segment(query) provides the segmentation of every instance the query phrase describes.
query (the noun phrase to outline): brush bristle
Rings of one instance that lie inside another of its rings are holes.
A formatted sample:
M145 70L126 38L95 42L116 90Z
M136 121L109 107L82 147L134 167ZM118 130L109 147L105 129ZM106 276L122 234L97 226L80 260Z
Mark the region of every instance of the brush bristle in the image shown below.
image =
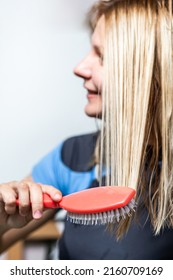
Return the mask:
M118 222L122 219L124 219L128 216L131 216L131 212L135 212L136 204L135 200L133 198L126 206L116 209L107 211L105 212L101 212L89 214L80 214L69 212L67 212L67 220L76 224L89 225L102 225L110 223L114 223Z

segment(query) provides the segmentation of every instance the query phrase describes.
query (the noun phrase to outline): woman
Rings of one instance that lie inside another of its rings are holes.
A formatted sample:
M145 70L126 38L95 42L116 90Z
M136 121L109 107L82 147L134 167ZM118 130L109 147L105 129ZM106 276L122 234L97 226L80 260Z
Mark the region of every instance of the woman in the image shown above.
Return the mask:
M100 185L129 186L136 190L136 199L138 205L135 217L122 219L116 227L117 241L114 235L103 226L83 226L66 222L65 232L60 242L60 259L173 259L173 244L171 240L173 221L172 184L172 159L173 155L172 140L173 84L172 7L172 1L162 0L154 1L148 0L140 1L136 0L106 1L100 1L92 8L90 19L93 30L91 51L87 56L75 69L75 74L84 79L84 86L87 91L88 102L85 108L85 112L88 116L102 119L101 132L71 138L62 143L44 158L33 168L31 178L18 182L8 183L0 186L1 213L0 220L2 225L1 230L1 250L5 250L10 244L35 228L53 215L52 211L47 211L43 213L42 192L48 193L54 200L59 201L61 196L84 189ZM18 212L15 205L17 195L22 202ZM15 237L13 227L20 227ZM30 206L30 199L32 203L32 210Z

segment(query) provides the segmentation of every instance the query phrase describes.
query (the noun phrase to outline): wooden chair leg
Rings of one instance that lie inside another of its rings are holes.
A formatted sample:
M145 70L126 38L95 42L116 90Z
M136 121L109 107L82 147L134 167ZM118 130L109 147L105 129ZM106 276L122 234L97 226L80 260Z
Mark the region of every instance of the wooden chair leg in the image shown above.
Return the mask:
M12 246L8 249L7 255L7 259L10 260L22 260L24 256L23 257L24 247L24 243L23 241L19 241L17 242Z
M23 260L25 256L25 246L27 241L34 242L45 242L45 244L48 242L56 240L60 238L61 234L54 221L55 220L51 220L27 236L24 240L20 241L17 242L8 249L6 253L7 253L7 259L10 260Z

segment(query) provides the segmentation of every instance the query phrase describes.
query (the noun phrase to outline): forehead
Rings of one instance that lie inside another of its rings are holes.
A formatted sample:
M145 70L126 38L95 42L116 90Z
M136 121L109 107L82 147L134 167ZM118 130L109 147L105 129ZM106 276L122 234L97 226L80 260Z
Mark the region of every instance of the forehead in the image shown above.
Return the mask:
M101 16L98 21L94 30L92 37L92 45L101 46L103 45L105 36L105 17L103 16Z

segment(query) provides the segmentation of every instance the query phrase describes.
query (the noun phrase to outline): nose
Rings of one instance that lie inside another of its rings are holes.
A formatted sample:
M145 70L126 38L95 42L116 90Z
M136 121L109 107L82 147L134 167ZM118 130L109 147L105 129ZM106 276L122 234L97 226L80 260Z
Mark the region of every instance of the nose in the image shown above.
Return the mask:
M88 60L88 57L85 58L75 67L73 72L75 72L73 73L79 77L86 79L89 79L91 77L92 73L91 67Z

